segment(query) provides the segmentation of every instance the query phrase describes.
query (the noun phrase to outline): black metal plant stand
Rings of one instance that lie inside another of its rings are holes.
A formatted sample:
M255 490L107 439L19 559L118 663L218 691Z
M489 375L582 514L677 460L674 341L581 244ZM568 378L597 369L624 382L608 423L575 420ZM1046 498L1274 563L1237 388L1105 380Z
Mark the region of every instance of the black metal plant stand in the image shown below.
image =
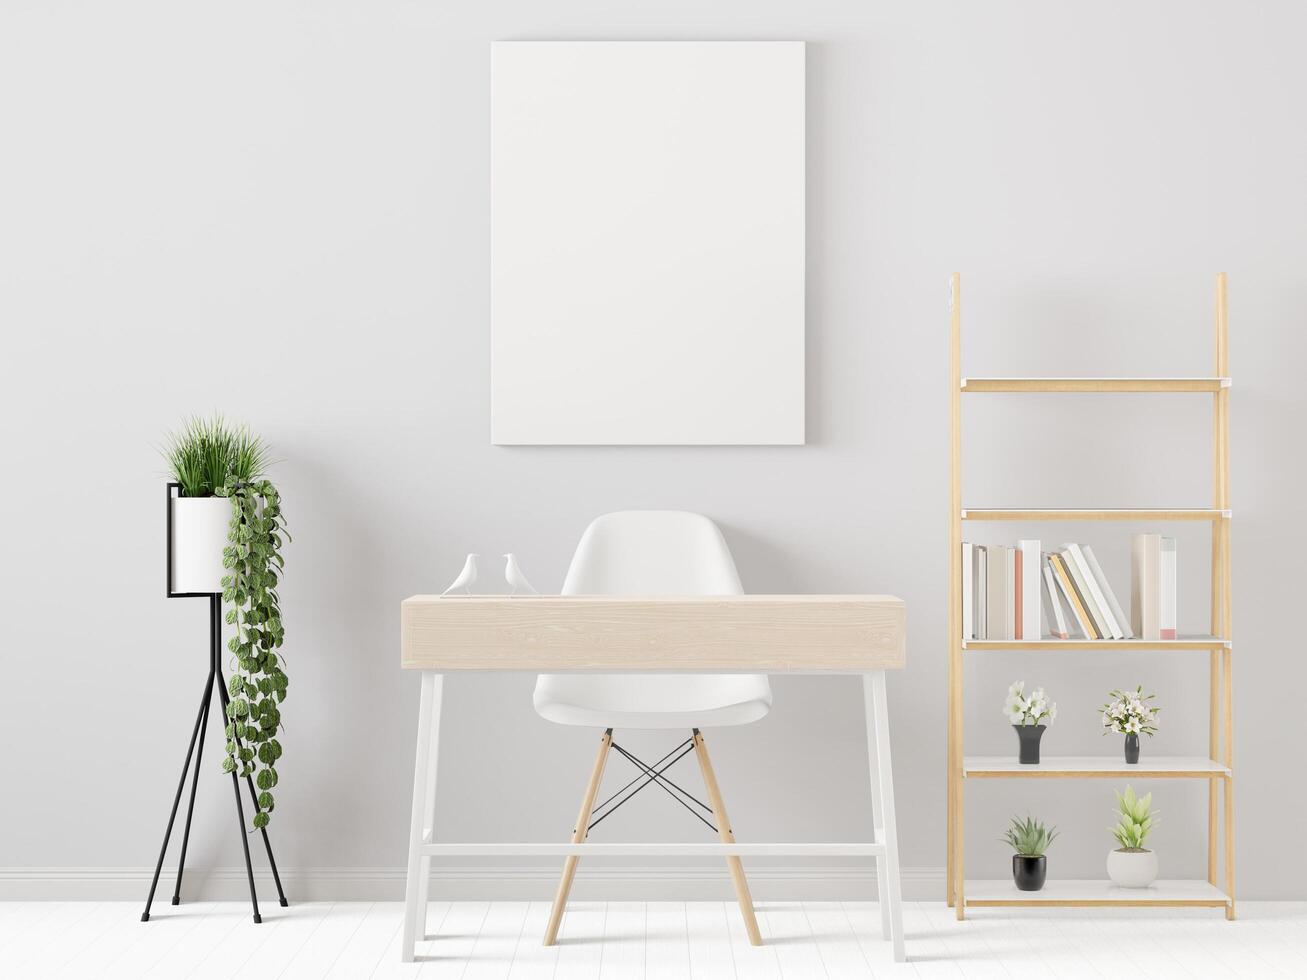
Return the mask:
M210 665L199 710L189 743L182 772L169 816L162 845L141 921L149 921L150 912L193 754L195 759L172 905L179 905L181 886L210 708L216 686L221 709L219 724L225 730L229 697L221 666L222 632L222 598L220 594L200 593L176 593L172 591L172 538L171 501L178 484L170 482L167 486L168 504L167 535L168 546L167 597L207 597L210 603ZM231 775L254 921L261 923L240 790L240 778L234 770ZM279 876L266 828L260 828L281 907L289 906ZM259 812L256 790L252 778L246 775L245 780L255 813Z

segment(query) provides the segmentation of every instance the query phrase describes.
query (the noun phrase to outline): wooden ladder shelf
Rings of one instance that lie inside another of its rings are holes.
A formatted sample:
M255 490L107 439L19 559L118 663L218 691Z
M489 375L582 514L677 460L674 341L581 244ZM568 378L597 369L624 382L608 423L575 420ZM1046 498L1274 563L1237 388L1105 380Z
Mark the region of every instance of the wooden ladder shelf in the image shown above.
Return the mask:
M1228 311L1226 274L1216 276L1215 369L1213 376L1198 378L969 378L962 375L960 275L950 279L950 489L949 680L947 902L962 920L968 907L1223 907L1228 920L1235 916L1233 800L1229 440ZM1203 521L1211 524L1211 633L1168 640L1060 640L1046 637L1020 640L976 640L963 637L962 594L962 549L964 521ZM1213 492L1211 509L966 509L962 499L962 395L974 393L1029 393L1033 392L1207 392L1213 399ZM966 756L963 733L963 656L990 650L1074 653L1098 649L1145 651L1207 651L1209 663L1209 749L1207 757L1161 757L1128 767L1117 757L1048 757L1038 766L1020 766L1008 758ZM1050 880L1041 892L1019 892L1010 880L966 880L964 862L965 790L968 780L1020 778L1065 779L1130 777L1206 779L1208 786L1207 879L1160 881L1148 889L1122 889L1105 880Z

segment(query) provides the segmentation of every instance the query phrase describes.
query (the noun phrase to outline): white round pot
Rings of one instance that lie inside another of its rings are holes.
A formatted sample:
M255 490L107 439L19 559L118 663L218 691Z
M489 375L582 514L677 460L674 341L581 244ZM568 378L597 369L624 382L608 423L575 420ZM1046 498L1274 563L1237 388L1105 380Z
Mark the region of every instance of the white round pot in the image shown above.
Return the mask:
M223 551L227 544L232 505L230 498L220 497L172 498L171 589L173 593L222 593L221 579L225 573L222 563Z
M1117 849L1109 852L1107 859L1107 872L1112 882L1119 887L1132 888L1147 888L1156 880L1158 873L1158 859L1156 853L1150 850L1128 851Z

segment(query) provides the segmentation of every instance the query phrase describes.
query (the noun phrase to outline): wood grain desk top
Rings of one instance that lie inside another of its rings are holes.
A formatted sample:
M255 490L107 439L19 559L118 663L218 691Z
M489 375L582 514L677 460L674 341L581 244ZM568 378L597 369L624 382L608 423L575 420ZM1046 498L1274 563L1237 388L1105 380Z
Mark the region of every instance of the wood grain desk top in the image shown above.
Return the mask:
M879 595L762 595L671 597L561 596L419 596L402 601L402 668L441 671L617 672L632 671L799 673L851 673L904 667L906 610L901 598Z

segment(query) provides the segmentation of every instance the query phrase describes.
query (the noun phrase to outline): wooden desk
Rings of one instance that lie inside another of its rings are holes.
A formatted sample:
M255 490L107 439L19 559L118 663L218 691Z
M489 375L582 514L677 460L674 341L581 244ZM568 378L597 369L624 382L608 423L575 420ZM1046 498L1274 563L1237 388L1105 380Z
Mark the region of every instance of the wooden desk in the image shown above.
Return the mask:
M714 597L414 596L401 603L401 666L422 671L402 956L411 962L420 933L424 935L431 857L456 855L801 856L859 855L875 857L883 934L892 942L895 959L904 960L900 886L885 679L885 671L905 666L905 604L893 596L780 596L742 595ZM440 712L444 673L475 672L670 672L800 674L858 674L863 680L873 824L871 841L855 843L616 844L526 843L440 844L435 842L435 796Z

